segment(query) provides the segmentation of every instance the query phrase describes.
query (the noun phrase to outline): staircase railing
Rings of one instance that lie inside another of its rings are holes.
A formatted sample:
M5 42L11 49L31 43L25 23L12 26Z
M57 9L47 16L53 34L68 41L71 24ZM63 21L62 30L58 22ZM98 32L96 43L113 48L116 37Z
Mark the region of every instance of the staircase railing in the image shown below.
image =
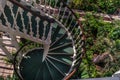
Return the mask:
M74 59L72 66L73 67L70 71L69 73L71 73L64 79L68 79L76 70L80 64L83 56L85 53L85 37L83 32L84 32L83 28L80 22L77 17L71 9L67 4L69 4L69 2L65 2L62 0L40 0L29 2L22 0L10 0L3 2L6 3L5 6L0 5L0 10L1 14L0 21L1 19L0 27L0 31L2 31L8 33L11 38L12 45L18 50L20 49L19 43L17 40L16 36L21 36L19 37L24 38L34 42L42 44L46 43L46 40L49 40L51 36L52 32L52 27L48 28L50 29L46 29L47 27L45 26L53 26L55 22L56 23L67 31L68 31L69 35L72 35L73 40L74 44L75 53L73 57ZM6 45L5 43L4 45L2 40L0 40L1 45L0 46L4 51L9 59L12 59L13 57L10 52L6 49ZM49 30L46 36L45 34L46 30ZM64 38L63 36L62 38Z

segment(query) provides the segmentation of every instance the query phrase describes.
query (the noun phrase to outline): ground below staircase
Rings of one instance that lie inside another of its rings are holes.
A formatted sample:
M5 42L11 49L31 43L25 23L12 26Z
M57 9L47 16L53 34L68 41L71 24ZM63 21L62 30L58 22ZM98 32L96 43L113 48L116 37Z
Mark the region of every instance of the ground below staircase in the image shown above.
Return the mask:
M7 60L6 55L2 50L0 47L0 76L5 78L9 76L12 76L13 72L13 66L9 63L5 60ZM4 43L8 43L9 45L10 42L10 38L6 37L7 36L2 36L2 38L9 40ZM9 50L12 50L14 48L10 48L9 46Z

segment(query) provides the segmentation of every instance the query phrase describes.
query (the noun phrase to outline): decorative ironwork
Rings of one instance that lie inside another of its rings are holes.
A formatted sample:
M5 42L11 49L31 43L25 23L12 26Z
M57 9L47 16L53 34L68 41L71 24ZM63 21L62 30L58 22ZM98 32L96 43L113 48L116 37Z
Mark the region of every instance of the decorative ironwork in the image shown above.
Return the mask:
M68 80L74 73L77 69L81 62L82 58L85 53L85 37L84 35L82 26L80 22L77 17L71 9L67 4L69 4L69 2L61 0L36 0L38 1L32 0L28 1L20 0L2 0L7 4L3 5L0 5L0 10L1 14L0 19L1 20L0 27L0 31L1 31L8 34L11 39L12 44L10 44L16 48L16 52L15 56L11 56L13 55L7 50L6 46L9 46L4 44L3 43L2 37L0 41L0 46L10 60L14 60L14 63L13 61L15 71L19 77L20 79L25 80L61 80L61 79ZM25 44L21 47L19 46L19 42L17 38L17 36L18 36L25 39L30 41L30 43Z

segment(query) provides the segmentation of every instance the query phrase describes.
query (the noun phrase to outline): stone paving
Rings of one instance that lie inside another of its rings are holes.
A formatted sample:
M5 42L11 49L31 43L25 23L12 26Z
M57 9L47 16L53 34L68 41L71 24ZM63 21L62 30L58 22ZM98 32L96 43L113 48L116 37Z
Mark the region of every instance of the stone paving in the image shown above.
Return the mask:
M5 77L9 76L10 75L11 76L13 72L13 66L7 63L6 62L5 60L6 56L2 50L0 48L0 76Z
M7 59L6 55L2 50L0 47L0 76L4 77L4 78L8 76L12 76L13 72L13 67L10 63L6 63L8 62L4 60ZM9 44L10 42L10 38L6 37L7 36L2 36L2 38L8 40L8 41L4 42ZM13 49L9 47L9 50Z

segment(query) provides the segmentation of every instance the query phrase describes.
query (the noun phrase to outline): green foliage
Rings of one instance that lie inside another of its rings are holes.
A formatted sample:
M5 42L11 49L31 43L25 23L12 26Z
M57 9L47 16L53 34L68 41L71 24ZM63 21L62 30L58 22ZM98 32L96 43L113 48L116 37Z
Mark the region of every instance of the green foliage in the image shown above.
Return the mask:
M111 39L115 40L120 39L120 27L116 27L118 28L113 29L109 35Z
M72 1L71 6L77 9L88 11L98 11L99 12L100 11L109 13L113 13L119 8L120 8L119 4L120 6L120 0L73 0L73 3Z
M4 77L0 76L0 80L15 80L19 80L17 76L14 74L12 75L14 76L8 76L4 79Z
M120 61L120 56L118 54L120 50L120 24L117 24L115 20L115 22L105 22L102 17L99 17L94 14L96 13L87 13L84 18L86 20L82 22L83 24L84 29L86 37L86 55L84 59L83 57L83 60L79 68L78 75L79 78L87 78L96 77L111 76L115 71L119 70L119 67L120 65L118 65ZM102 70L101 71L97 70L96 66L93 62L93 57L94 53L102 54L106 52L107 51L108 51L110 55L111 54L114 59L114 60L112 63L109 58L105 60L106 62Z
M120 51L120 39L118 39L115 41L116 47L116 49Z
M0 80L4 80L4 78L0 76Z

